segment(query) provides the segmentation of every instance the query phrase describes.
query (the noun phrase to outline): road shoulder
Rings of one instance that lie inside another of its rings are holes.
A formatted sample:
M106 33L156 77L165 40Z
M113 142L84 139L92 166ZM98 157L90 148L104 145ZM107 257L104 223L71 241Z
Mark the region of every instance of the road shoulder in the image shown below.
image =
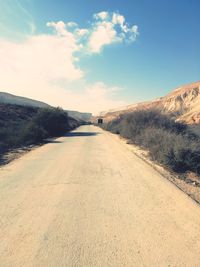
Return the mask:
M164 178L169 180L171 182L182 191L190 197L196 202L200 205L200 182L196 176L191 173L187 173L186 175L179 175L173 172L151 160L149 156L148 155L148 151L142 149L138 146L131 144L127 141L127 139L121 137L121 136L108 132L109 135L117 141L119 142L138 157L144 161L152 167L161 174Z

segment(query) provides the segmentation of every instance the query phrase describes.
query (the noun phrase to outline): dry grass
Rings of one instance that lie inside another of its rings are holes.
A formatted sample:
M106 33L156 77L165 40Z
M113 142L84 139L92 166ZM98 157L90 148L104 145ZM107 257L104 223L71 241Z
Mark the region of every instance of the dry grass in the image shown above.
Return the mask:
M169 167L174 171L181 173L188 171L191 171L200 174L200 138L189 129L187 125L175 121L167 115L162 114L156 110L149 110L145 111L136 111L129 114L123 115L117 119L103 125L103 128L117 134L128 139L135 144L149 150L151 158L156 161Z

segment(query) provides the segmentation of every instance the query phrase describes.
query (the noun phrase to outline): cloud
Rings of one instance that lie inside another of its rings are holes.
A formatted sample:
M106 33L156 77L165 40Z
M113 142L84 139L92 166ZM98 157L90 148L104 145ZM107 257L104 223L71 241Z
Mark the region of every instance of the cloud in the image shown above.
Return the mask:
M123 101L117 100L116 94L120 88L109 86L102 82L97 82L92 84L88 84L86 75L84 69L80 68L79 63L84 54L100 53L105 46L114 43L125 42L127 41L132 42L138 33L138 29L136 25L129 27L126 23L124 17L118 13L111 13L103 11L94 15L94 21L86 28L79 27L75 22L70 22L66 23L62 21L55 22L51 21L47 23L47 27L54 30L52 34L41 34L39 35L33 34L22 40L17 42L0 38L0 90L44 101L56 106L61 106L67 109L77 109L81 111L90 111L95 112L114 107L124 105ZM33 29L34 32L34 25L32 25Z
M91 53L100 53L104 46L114 43L127 42L131 42L135 41L136 38L139 33L138 30L138 26L134 24L131 28L127 23L126 24L125 17L119 13L113 12L111 13L103 11L94 15L95 22L92 25L91 34L90 34L88 46Z
M94 19L99 20L97 19L105 20L109 17L109 13L105 11L104 11L97 13L93 15Z
M59 101L55 103L54 99L55 95L60 95L62 100L64 90L59 86L61 80L65 84L72 83L84 77L84 71L77 66L73 55L79 48L74 44L74 40L54 35L41 35L37 36L33 36L22 42L13 42L0 39L0 71L1 75L0 82L0 90L10 92L16 94L43 100L59 106Z
M7 73L13 74L24 75L32 77L40 77L48 81L62 79L69 81L77 80L83 77L83 71L74 64L73 53L79 49L73 39L63 37L61 38L57 36L49 35L40 35L38 36L33 36L21 43L17 43L1 40L0 45L0 55L1 59L0 68L0 72L3 78L4 69L7 68Z
M79 26L78 25L78 24L72 21L71 21L67 23L67 27L71 28Z
M102 82L97 82L93 84L85 84L84 88L81 94L74 95L73 91L71 91L71 95L70 98L72 99L75 97L74 101L77 101L77 106L82 107L84 102L85 104L84 110L88 110L89 111L94 113L92 114L98 114L100 111L118 107L123 106L126 104L124 100L119 100L116 98L118 91L122 90L122 89L115 86L109 86Z
M114 100L116 87L109 86L101 82L89 84L83 79L85 76L85 72L76 65L76 59L80 60L73 55L73 53L80 49L69 43L67 38L53 35L40 35L31 37L22 43L13 43L13 42L0 39L0 71L1 75L0 84L0 90L7 92L40 100L47 102L52 105L59 106L68 109L74 109L82 111L88 111L97 113L103 109L107 109L111 107L120 106L124 104L122 101Z
M124 16L117 13L113 13L112 20L113 24L116 24L114 25L119 24L121 26L123 26L125 22L125 20Z
M117 12L109 12L103 11L93 15L94 21L90 24L88 28L79 28L78 23L72 22L64 23L63 21L53 22L48 22L46 26L53 27L60 36L65 36L69 38L74 39L74 43L77 42L81 43L80 47L85 48L85 52L86 51L92 54L93 53L100 53L105 46L116 43L120 43L125 42L129 43L134 42L139 33L138 30L138 26L136 25L129 26L126 21L124 16Z
M114 28L112 23L103 21L104 22L99 23L99 24L96 28L92 33L89 40L89 48L90 52L95 53L99 53L101 50L103 46L108 45L115 42L121 41L121 38L118 37L117 34L116 30Z
M76 32L77 35L81 37L82 37L89 34L89 30L87 29L77 29Z
M62 36L66 36L68 33L68 31L66 29L66 25L63 21L59 21L57 22L47 22L47 27L51 27L55 29L58 35Z
M113 108L119 107L125 105L125 103L124 101L115 99L117 92L121 90L121 88L110 86L109 86L102 82L96 82L96 83L90 86L87 86L85 93L86 98L90 101L91 105L91 110L95 113L97 113L103 110L107 110ZM100 107L96 104L99 103L100 103Z

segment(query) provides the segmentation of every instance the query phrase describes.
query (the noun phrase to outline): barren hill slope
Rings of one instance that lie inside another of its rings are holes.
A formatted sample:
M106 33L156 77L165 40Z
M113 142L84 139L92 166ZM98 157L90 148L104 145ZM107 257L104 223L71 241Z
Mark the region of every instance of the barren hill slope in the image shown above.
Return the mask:
M24 97L18 96L8 93L4 92L0 92L0 104L6 104L23 106L28 107L43 108L47 108L51 107L51 106L43 102L39 101ZM90 119L91 115L91 113L81 112L71 110L67 110L69 116L77 120L82 120L87 121Z
M44 108L49 107L51 106L43 102L39 101L24 97L18 96L8 93L4 92L0 92L0 103L3 104L11 104L25 106L37 107Z
M103 118L108 121L113 119L117 117L121 114L128 113L135 110L154 108L161 110L163 112L173 114L178 120L183 121L189 124L193 124L200 123L200 81L194 83L188 84L177 88L167 95L163 97L156 99L152 101L129 105L120 109L110 110L110 111L99 113Z

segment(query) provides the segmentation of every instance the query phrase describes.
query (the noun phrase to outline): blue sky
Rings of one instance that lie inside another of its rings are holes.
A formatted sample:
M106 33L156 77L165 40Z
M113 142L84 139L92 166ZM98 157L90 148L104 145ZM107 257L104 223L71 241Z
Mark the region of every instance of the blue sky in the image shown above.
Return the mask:
M56 0L0 0L0 54L3 58L0 68L3 77L0 77L0 90L30 97L45 101L51 104L62 106L69 109L88 110L94 112L123 105L152 99L166 94L171 90L180 85L200 80L200 29L199 22L200 2L196 0L129 0L125 1L91 0ZM85 30L81 40L74 36L81 29ZM77 22L72 26L68 27L68 22ZM99 29L103 27L101 35Z

